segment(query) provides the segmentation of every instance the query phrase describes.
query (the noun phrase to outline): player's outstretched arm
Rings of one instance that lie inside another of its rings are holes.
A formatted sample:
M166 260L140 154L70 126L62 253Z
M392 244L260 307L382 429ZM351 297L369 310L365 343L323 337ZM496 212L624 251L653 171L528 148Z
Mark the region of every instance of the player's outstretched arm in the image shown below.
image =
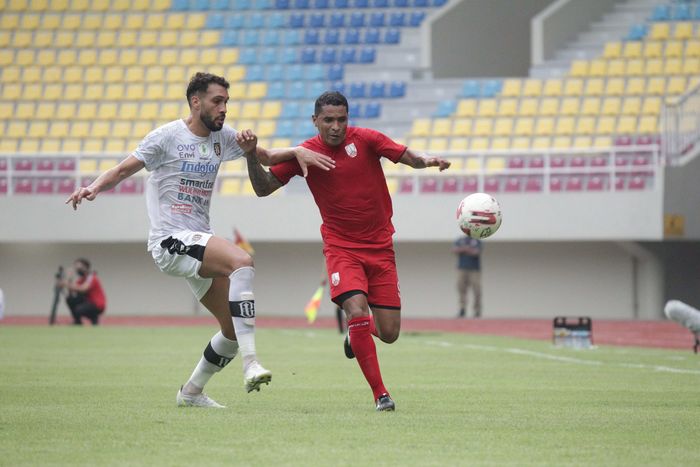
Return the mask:
M122 181L144 168L145 164L132 155L130 155L116 166L104 172L94 181L86 187L79 187L73 192L65 202L65 204L71 204L74 210L77 210L77 205L81 204L82 199L86 199L90 201L94 200L99 193L103 191L112 189Z
M439 167L439 170L442 171L450 167L450 162L442 158L435 156L431 156L424 154L419 154L413 151L409 147L407 149L399 160L399 162L416 169L420 169L428 167Z
M306 177L308 173L308 167L313 166L318 167L325 171L335 168L335 161L329 157L301 146L286 148L266 149L259 147L257 149L257 156L262 165L269 166L273 165L296 158L302 170L303 177Z
M272 174L264 169L259 160L256 135L250 130L244 130L236 135L236 141L243 151L247 161L247 168L252 186L257 196L262 197L267 196L282 186L282 183Z

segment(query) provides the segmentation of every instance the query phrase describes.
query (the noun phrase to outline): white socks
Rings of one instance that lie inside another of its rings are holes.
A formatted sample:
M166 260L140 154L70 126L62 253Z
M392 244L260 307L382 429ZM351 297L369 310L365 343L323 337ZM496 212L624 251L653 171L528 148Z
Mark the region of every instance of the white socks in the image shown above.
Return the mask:
M234 271L230 276L229 299L229 305L242 359L244 370L252 362L256 360L255 336L255 306L253 290L253 282L255 271L253 267L243 267Z
M190 394L194 394L199 393L213 375L218 372L228 364L236 355L238 351L239 345L236 341L228 339L220 331L214 335L204 351L202 357L193 372L188 382L183 388L183 392Z

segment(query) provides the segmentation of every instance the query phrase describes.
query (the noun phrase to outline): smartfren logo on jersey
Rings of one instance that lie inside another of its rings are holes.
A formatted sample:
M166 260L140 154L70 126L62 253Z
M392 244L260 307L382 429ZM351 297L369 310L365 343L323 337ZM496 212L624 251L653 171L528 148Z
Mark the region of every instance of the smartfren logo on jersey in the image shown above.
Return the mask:
M193 162L183 161L181 165L181 171L188 173L198 173L202 175L217 173L220 163L209 163Z

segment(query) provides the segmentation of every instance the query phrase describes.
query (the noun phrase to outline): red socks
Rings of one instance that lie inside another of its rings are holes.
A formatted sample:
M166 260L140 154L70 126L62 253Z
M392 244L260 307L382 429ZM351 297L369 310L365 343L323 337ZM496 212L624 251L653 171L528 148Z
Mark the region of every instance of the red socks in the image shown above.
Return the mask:
M373 392L375 401L381 395L388 392L383 384L378 362L375 343L372 337L372 329L376 334L376 330L373 320L369 317L351 319L348 324L351 346L357 361L363 373Z

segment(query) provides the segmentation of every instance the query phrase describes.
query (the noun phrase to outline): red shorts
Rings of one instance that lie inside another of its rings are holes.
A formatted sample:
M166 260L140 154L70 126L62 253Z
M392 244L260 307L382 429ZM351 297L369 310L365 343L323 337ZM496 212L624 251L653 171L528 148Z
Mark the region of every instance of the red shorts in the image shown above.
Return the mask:
M333 246L324 246L324 251L330 286L330 296L334 302L341 295L351 291L361 291L367 295L368 302L371 307L400 309L401 305L399 286L394 253L393 248L377 249L358 249Z

